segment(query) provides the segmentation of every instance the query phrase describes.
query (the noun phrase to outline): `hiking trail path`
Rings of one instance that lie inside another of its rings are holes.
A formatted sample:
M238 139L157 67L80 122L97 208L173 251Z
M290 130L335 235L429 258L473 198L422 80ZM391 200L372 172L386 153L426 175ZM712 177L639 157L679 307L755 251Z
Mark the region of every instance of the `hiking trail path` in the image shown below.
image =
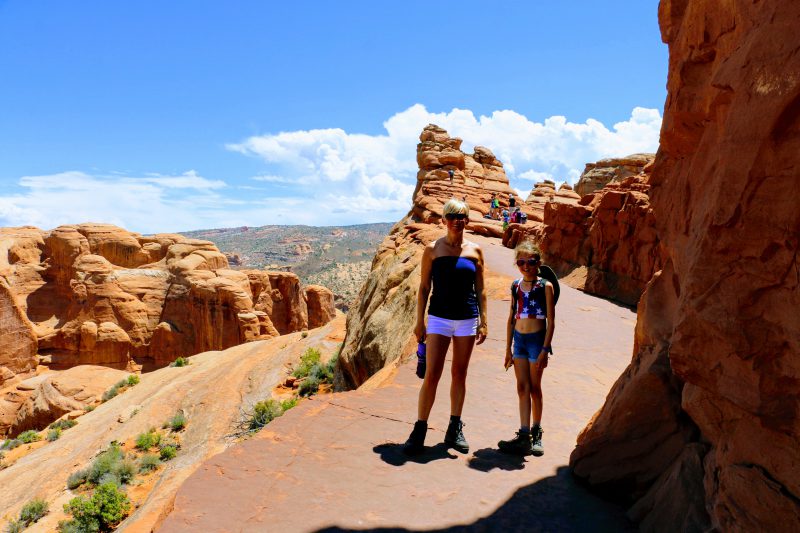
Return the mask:
M416 358L411 356L382 387L312 397L277 419L253 437L206 461L178 490L173 509L158 529L159 533L185 532L344 531L626 531L635 529L626 519L622 508L590 494L573 479L566 465L578 434L602 405L611 386L630 361L636 315L632 310L563 285L557 309L553 354L543 378L544 403L543 428L544 456L520 458L499 453L497 440L511 438L519 425L514 373L503 369L506 324L510 297L507 289L504 299L489 298L489 337L474 350L467 380L467 395L462 418L470 450L466 455L445 448L442 442L449 415L449 354L429 423L425 454L410 459L400 450L415 421L420 380L414 374ZM468 234L465 238L481 243L491 275L506 276L509 282L519 276L511 250L503 247L499 240Z

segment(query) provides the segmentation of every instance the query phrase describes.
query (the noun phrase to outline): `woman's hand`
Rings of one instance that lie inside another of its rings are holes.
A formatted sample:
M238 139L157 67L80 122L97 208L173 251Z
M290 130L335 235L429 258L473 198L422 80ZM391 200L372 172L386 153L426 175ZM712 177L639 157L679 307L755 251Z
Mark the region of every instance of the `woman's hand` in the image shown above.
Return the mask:
M476 344L482 344L485 340L488 334L488 326L484 323L482 323L478 326L477 331Z
M417 322L414 329L414 334L418 342L422 342L425 340L426 332L426 328L424 322Z

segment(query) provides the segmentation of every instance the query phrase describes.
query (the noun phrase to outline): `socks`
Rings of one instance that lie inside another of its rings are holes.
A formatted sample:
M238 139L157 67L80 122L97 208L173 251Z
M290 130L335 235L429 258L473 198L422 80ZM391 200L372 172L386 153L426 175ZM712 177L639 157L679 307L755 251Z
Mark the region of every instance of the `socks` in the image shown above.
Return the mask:
M530 433L530 428L522 426L521 426L519 431L521 432L519 433L524 433L526 434Z

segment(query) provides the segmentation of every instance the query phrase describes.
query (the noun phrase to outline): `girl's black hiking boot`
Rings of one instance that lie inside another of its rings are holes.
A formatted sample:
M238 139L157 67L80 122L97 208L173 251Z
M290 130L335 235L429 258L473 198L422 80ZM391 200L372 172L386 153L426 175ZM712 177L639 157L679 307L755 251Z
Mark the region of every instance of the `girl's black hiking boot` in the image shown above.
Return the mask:
M469 446L463 434L463 429L464 423L460 420L451 420L448 426L444 439L444 443L450 447L462 453L468 453L469 449Z
M538 457L543 455L544 451L542 441L543 430L539 426L533 429L531 436L532 442L532 454Z
M517 430L515 437L509 440L502 440L498 442L498 447L501 452L509 454L524 456L528 455L532 453L531 433Z
M412 432L403 446L403 453L410 456L418 455L424 451L424 442L427 430L427 421L418 420L414 425Z

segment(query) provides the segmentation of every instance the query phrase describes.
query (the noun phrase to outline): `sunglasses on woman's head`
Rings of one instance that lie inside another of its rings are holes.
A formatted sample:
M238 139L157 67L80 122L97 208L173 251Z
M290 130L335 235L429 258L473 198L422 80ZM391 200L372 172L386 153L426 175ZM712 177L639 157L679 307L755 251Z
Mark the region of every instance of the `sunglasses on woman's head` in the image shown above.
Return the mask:
M530 258L528 259L518 259L516 262L517 266L520 267L524 266L526 264L529 266L535 266L539 264L540 264L541 260L540 258Z
M445 215L445 218L452 221L453 220L464 220L466 219L468 215L463 213L449 213Z

